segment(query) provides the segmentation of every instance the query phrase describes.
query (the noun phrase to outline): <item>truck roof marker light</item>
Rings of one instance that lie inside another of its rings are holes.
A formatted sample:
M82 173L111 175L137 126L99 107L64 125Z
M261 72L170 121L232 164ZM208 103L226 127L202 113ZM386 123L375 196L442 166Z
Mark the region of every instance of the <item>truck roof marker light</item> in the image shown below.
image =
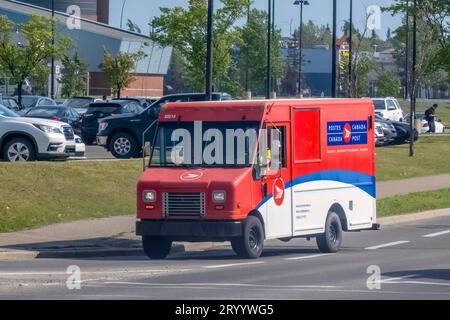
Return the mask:
M147 205L144 207L148 210L152 210L156 207L153 205Z
M224 206L222 205L216 205L215 208L217 210L224 210Z

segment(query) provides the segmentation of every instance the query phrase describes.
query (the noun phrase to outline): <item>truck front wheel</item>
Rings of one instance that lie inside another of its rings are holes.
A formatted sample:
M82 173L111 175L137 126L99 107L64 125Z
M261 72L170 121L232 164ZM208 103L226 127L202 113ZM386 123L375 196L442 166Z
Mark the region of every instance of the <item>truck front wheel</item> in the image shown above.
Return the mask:
M334 212L330 212L328 215L325 226L325 232L317 237L316 240L319 250L323 253L336 253L339 249L341 245L342 241L342 236L343 234L341 222L338 215Z
M172 241L164 237L152 236L143 236L142 239L143 248L146 255L151 259L165 259L170 252L172 245Z
M249 216L244 224L243 233L242 237L232 239L231 243L232 247L236 254L245 259L255 259L259 258L263 250L264 242L264 230L261 221L257 217L253 216Z

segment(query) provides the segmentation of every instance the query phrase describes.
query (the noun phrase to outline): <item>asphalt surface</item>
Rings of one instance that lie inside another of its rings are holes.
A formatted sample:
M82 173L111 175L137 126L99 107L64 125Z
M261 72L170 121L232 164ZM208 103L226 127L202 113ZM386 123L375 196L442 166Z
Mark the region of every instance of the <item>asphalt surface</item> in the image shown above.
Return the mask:
M151 261L142 257L126 258L64 260L41 260L0 262L0 299L208 299L426 299L450 299L450 217L442 217L406 224L387 226L381 231L371 231L345 234L342 250L337 254L320 254L313 241L308 242L304 239L297 239L287 243L272 241L268 243L262 257L257 260L239 260L228 247L171 255L167 260ZM69 290L66 283L70 275L66 271L69 266L80 267L80 282L71 282L72 285L79 283L80 289Z
M115 159L110 152L109 152L104 148L99 146L93 145L91 146L86 146L86 150L85 155L86 159L111 159Z

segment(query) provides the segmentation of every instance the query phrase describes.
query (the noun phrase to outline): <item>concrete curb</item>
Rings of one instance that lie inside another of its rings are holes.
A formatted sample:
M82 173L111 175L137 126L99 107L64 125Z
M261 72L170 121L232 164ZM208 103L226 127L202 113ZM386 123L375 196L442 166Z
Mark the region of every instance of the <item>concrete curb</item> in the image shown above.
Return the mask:
M0 249L0 261L20 261L38 259L67 259L90 258L123 257L144 257L145 255L142 248L118 248L78 249L74 248L74 250L49 250L33 251L5 249ZM450 208L434 210L411 214L407 214L383 218L379 218L377 222L381 224L381 227L424 220L439 217L450 216ZM189 251L201 251L214 248L223 247L225 243L208 242L204 243L176 243L172 248L171 254L177 254Z

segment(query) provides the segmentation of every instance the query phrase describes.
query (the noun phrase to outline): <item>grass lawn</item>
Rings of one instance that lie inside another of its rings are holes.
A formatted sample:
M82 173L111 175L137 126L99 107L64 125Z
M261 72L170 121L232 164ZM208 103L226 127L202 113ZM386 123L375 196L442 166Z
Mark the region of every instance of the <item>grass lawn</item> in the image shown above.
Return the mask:
M442 189L442 190L414 193L387 198L377 201L377 217L383 217L402 214L420 212L430 210L446 208L450 208L450 189Z
M425 100L419 99L421 100L417 100L417 105L416 107L418 112L423 112L429 107L435 103L437 103L439 106L436 113L438 119L441 119L445 126L450 126L450 100ZM402 108L405 113L409 113L410 109L410 102L406 100L399 100L400 104L401 104Z
M409 157L409 145L391 146L377 148L376 153L377 181L388 180L395 180L446 173L450 173L450 136L436 136L421 137L415 147L415 156L412 158Z
M32 228L61 222L118 215L134 214L135 210L135 192L136 184L142 171L141 161L76 162L41 162L20 164L0 163L0 232L6 232Z

